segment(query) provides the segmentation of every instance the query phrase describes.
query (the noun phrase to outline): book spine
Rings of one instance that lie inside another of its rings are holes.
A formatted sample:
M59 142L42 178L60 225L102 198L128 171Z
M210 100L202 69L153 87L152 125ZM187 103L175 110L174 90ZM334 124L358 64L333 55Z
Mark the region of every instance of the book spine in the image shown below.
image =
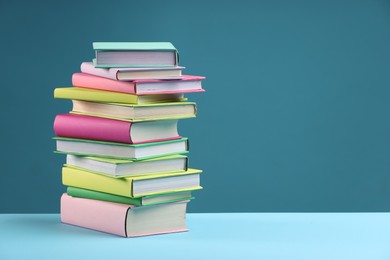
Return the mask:
M126 218L127 212L130 207L129 205L109 202L103 201L71 197L64 193L61 198L61 222L87 228L113 234L124 237L127 237L126 230Z
M131 94L136 94L135 84L132 82L127 82L119 81L107 78L91 75L84 73L74 73L72 76L72 85L76 87L80 87L94 89L109 91L124 93Z
M110 177L89 172L82 170L69 167L62 167L62 181L63 185L86 189L101 192L127 197L131 197L132 184L131 181L126 178L114 178Z
M114 80L118 80L117 76L118 70L116 69L109 69L95 68L92 62L83 62L80 67L81 72L84 73L93 75L101 77L108 78Z
M112 142L129 143L133 143L130 136L130 130L132 123L118 120L73 114L62 114L56 116L54 123L54 130L57 136L63 137L83 139L94 140L98 140Z

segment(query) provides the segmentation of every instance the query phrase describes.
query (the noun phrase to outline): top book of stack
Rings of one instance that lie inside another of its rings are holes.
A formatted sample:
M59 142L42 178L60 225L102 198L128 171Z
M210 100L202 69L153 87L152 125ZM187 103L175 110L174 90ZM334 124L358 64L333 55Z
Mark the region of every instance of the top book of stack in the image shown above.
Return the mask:
M96 53L96 57L94 60L95 67L100 68L114 68L159 67L174 67L178 65L178 51L171 43L167 42L94 42L93 47Z

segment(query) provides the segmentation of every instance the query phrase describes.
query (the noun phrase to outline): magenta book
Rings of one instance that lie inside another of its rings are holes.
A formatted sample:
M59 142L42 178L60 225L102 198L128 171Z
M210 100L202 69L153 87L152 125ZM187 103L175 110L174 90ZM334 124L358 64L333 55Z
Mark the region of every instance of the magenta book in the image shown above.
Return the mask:
M134 144L164 141L182 138L178 135L177 128L177 120L171 120L149 121L132 123L130 122L105 118L73 114L61 114L56 116L54 123L54 130L57 136L62 137L74 138L81 139L98 140L110 142L114 142Z

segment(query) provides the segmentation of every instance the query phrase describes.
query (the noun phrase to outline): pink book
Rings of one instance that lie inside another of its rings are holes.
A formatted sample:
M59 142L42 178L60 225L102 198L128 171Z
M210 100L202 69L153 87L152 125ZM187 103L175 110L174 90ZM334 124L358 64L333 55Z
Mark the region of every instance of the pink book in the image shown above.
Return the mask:
M169 233L187 231L185 220L186 208L187 201L176 203L169 203L144 207L136 207L132 205L82 198L72 197L64 193L61 198L61 222L108 233L124 237L133 237Z
M169 120L147 121L137 122L133 123L125 121L75 114L61 114L56 116L54 123L54 130L57 136L64 137L81 139L98 140L110 142L114 142L134 144L164 141L182 138L178 135L177 126L177 120Z
M183 75L182 79L172 80L158 80L154 79L127 81L119 81L84 73L74 73L72 77L72 86L96 89L117 92L140 95L155 94L168 94L179 93L200 92L204 92L201 83L206 77L198 76Z

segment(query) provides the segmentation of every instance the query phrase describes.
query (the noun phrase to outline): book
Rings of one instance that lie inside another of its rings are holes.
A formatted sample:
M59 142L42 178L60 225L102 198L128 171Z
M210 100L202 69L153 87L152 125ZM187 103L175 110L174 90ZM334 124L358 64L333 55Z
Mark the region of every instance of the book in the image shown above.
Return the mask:
M187 100L184 97L183 93L172 94L140 95L99 90L93 89L74 87L69 87L67 88L56 88L54 92L54 98L77 100L93 101L98 102L116 103L133 104L140 104L162 102L174 102Z
M122 196L136 198L145 196L161 194L175 192L197 190L202 188L200 185L200 176L201 170L193 169L189 168L186 172L174 172L159 174L139 176L120 178L113 178L109 176L102 175L83 170L66 165L62 169L62 181L63 185L98 191Z
M150 206L136 207L132 205L89 199L73 197L64 193L61 198L61 208L60 210L61 222L82 227L113 234L124 237L133 237L157 234L177 232L187 231L185 220L186 206L188 201L156 205Z
M178 53L175 47L169 42L94 42L93 45L96 55L96 59L93 60L95 67L103 68L122 67L172 67L178 65Z
M199 76L185 75L180 79L170 80L148 79L129 81L119 81L105 78L84 73L74 73L72 76L72 86L107 91L119 92L123 93L140 95L161 94L172 94L181 93L200 92L204 92L202 85L202 81L206 77Z
M82 156L67 155L65 164L85 170L114 177L124 177L142 175L150 175L158 173L177 171L186 171L188 168L188 157L181 155L175 155L135 161L136 160L131 160L106 158Z
M186 68L179 66L171 67L149 68L96 68L92 62L83 62L80 67L81 72L97 76L115 80L124 81L130 81L140 79L178 79L182 78L182 70Z
M177 154L183 154L188 153L188 139L184 138L160 142L137 144L128 144L111 142L97 141L82 139L55 137L56 143L56 151L54 152L77 155L124 159L141 160Z
M63 137L114 142L134 144L163 141L182 138L178 135L177 126L178 120L162 120L152 121L130 122L106 118L75 114L58 114L54 121L54 129L56 136Z
M131 104L107 103L94 102L77 100L72 100L73 106L71 113L102 117L115 119L132 122L156 120L182 119L195 117L197 112L196 103L190 102L179 102L159 103L135 105Z
M133 198L127 197L96 191L90 190L74 187L67 187L67 194L70 196L91 199L100 200L119 203L128 204L137 206L141 206L154 205L166 203L175 202L194 199L191 194L191 191L176 192L157 195L146 196L137 198Z

